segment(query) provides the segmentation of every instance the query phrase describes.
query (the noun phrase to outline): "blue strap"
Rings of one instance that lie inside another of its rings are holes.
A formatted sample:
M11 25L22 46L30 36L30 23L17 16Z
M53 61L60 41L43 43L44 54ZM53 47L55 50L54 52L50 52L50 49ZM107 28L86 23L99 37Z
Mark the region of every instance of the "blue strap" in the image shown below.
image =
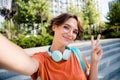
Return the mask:
M82 68L85 74L86 70L85 65L80 54L78 49L74 47L71 48L71 49L77 58L82 67Z

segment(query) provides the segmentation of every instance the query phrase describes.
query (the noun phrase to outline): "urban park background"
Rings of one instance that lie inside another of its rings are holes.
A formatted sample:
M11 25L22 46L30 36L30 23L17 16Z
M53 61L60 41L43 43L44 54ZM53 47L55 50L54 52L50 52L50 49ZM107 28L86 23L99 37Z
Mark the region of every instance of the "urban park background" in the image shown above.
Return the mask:
M49 22L52 17L54 17L56 16L52 14L51 9L52 5L51 1L43 0L13 0L12 3L11 9L9 10L8 10L5 8L4 7L1 11L1 15L4 16L5 16L5 21L1 24L4 26L0 27L0 33L1 33L7 37L9 39L15 43L23 48L26 48L35 47L49 45L52 43L53 37L49 34L49 30L48 28ZM70 3L70 5L67 9L66 12L73 13L80 17L84 27L84 33L82 38L78 38L77 40L89 40L91 35L93 35L96 37L99 33L102 34L102 39L111 38L120 38L120 0L115 0L111 1L109 7L109 11L107 14L107 16L105 16L107 21L103 22L100 18L100 14L98 10L97 12L96 6L97 6L94 0L81 0L82 4L80 8L79 9L74 6L74 4Z

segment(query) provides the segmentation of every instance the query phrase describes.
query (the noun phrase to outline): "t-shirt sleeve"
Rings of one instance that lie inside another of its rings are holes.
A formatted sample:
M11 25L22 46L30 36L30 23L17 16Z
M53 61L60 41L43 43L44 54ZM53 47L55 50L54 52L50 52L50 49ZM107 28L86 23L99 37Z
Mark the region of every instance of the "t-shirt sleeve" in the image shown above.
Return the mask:
M36 72L31 75L32 80L36 80L40 74L41 69L40 71L41 67L42 69L42 63L44 60L43 55L42 57L42 53L36 53L32 56L31 57L37 60L39 64L39 68L38 68L37 72Z

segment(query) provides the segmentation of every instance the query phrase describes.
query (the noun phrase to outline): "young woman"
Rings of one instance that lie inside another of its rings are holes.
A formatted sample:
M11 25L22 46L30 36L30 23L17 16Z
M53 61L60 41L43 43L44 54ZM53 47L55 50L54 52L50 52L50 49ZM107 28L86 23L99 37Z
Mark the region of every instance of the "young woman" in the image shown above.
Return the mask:
M27 75L31 75L32 80L36 80L39 76L41 79L42 80L97 80L98 72L98 64L102 56L102 51L100 46L99 45L100 36L99 34L96 43L94 43L94 39L92 35L91 40L92 46L91 55L91 59L90 68L84 56L80 53L78 54L81 54L83 61L85 65L86 71L84 72L79 62L74 53L67 45L74 41L77 37L81 37L83 32L83 28L80 21L76 15L71 14L67 13L64 13L52 19L49 27L50 31L50 32L54 37L52 44L48 49L48 51L44 52L40 52L35 54L31 57L27 56L24 50L18 46L9 41L4 37L1 34L0 37L0 67L17 72L23 74ZM89 70L89 74L88 72Z

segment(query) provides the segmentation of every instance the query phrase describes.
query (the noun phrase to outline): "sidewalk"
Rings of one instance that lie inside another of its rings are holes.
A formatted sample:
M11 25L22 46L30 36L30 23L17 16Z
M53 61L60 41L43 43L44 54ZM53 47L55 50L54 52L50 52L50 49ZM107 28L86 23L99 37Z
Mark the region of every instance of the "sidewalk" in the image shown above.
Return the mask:
M49 46L48 44L48 46L44 46L40 47L29 48L25 49L26 53L31 56L32 55L37 52L40 52L47 51L47 50ZM69 45L69 46L73 47L72 46L76 47L84 45L84 46L89 44L90 45L91 45L91 41L89 40L83 40L81 41L77 40L75 41ZM117 38L113 39L102 39L101 38L100 43L102 42L109 41L107 42L114 40L120 40L120 38Z

